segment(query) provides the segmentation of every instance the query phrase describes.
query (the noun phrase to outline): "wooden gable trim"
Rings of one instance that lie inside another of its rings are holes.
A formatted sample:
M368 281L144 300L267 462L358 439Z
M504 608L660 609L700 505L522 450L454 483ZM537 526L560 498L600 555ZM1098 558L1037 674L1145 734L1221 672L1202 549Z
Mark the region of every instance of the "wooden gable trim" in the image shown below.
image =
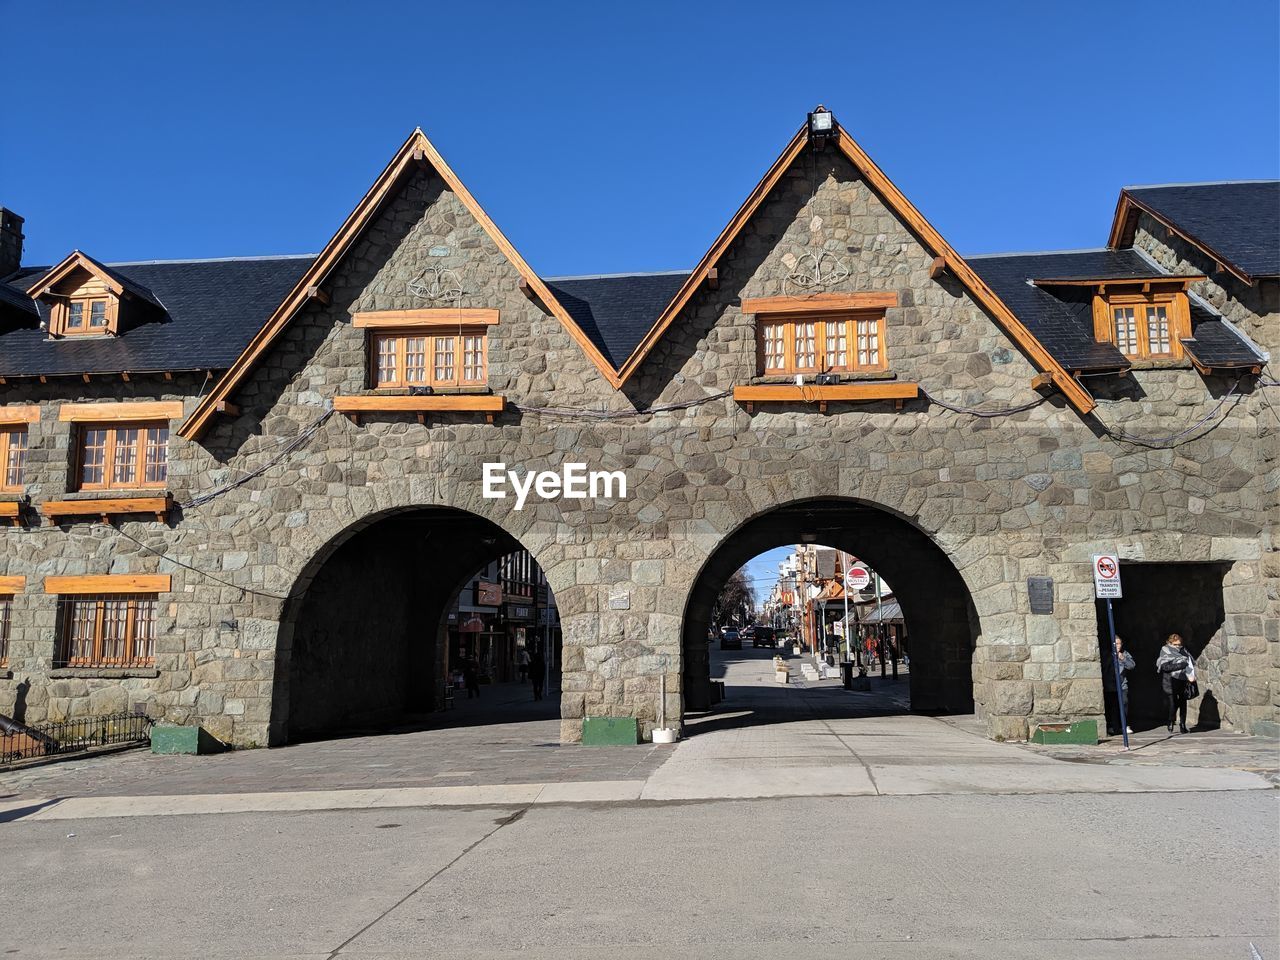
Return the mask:
M934 267L944 266L964 286L979 304L989 311L1004 331L1026 354L1040 371L1049 373L1072 407L1084 415L1097 406L1092 397L1049 352L897 188L841 126L835 143L886 206L916 235L935 258ZM801 127L747 200L731 220L691 275L620 370L621 382L629 379L688 302L707 276L708 270L715 265L808 142L806 127Z
M807 144L807 125L798 131L743 204L733 216L666 308L620 368L617 376L618 386L627 381L671 325L676 317L717 266L719 260Z
M171 575L109 575L47 576L44 582L44 593L64 595L79 594L168 593L171 589Z
M78 403L63 404L59 409L59 421L64 422L121 422L155 420L173 420L183 416L183 401L149 401L144 402Z
M36 299L49 294L53 287L65 280L75 269L84 269L102 282L117 298L125 293L122 284L91 259L78 250L74 251L53 267L42 277L26 289L29 296Z
M312 264L217 384L180 427L177 435L187 439L197 439L210 425L219 403L227 401L246 379L250 372L329 274L341 261L395 190L404 174L424 162L428 163L456 195L518 272L533 294L553 313L610 383L617 387L617 376L606 360L491 220L419 128L408 138Z
M1122 189L1115 212L1108 240L1108 248L1119 249L1131 247L1136 233L1136 215L1138 211L1144 212L1171 231L1212 259L1219 268L1224 269L1248 285L1253 286L1256 279L1206 244Z
M353 326L357 328L449 327L491 325L499 323L500 311L496 309L474 308L431 308L425 309L392 310L353 313Z

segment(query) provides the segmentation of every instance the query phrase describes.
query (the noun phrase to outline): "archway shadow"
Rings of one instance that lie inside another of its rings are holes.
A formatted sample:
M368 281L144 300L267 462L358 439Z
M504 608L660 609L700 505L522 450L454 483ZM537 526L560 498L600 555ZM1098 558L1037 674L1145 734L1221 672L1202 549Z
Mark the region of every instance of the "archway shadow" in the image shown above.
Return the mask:
M538 710L446 710L448 645L446 614L471 575L499 558L523 548L516 538L485 518L455 508L421 507L390 511L355 523L320 550L295 583L281 619L276 656L271 729L271 745L395 730L424 729L466 722L470 725L511 723L513 716L559 717L559 700L552 694L538 704ZM453 706L457 707L465 692L453 691Z

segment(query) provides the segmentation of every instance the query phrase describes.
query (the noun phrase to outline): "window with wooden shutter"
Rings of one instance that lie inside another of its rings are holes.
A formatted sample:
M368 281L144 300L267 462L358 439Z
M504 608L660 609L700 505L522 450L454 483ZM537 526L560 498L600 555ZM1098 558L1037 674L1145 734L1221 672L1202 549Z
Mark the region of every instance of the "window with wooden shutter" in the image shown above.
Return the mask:
M463 330L446 334L433 331L406 331L378 332L371 335L371 382L374 387L383 388L425 386L438 387L478 386L487 383L487 335L483 329Z

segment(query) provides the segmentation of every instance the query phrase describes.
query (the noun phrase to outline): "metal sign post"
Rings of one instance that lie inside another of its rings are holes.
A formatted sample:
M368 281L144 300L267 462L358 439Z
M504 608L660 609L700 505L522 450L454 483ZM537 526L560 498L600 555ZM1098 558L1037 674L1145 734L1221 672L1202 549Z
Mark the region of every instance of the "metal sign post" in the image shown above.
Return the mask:
M1094 555L1093 560L1093 569L1096 598L1105 600L1107 612L1109 637L1109 650L1113 664L1119 719L1124 749L1129 750L1128 726L1123 693L1123 672L1115 646L1116 637L1112 604L1113 599L1122 598L1122 594L1118 557L1111 555Z

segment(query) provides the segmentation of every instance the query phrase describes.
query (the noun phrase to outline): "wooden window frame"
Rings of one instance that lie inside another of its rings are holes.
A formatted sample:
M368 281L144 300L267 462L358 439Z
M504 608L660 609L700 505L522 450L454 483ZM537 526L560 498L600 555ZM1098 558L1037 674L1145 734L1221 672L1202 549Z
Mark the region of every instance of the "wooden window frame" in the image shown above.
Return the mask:
M1185 292L1117 293L1095 296L1093 302L1094 332L1096 341L1114 344L1131 361L1182 361L1185 354L1181 340L1190 337L1189 303ZM1152 353L1150 348L1149 319L1148 310L1165 307L1171 349L1166 353ZM1138 342L1138 353L1126 354L1120 346L1114 311L1122 308L1133 308Z
M154 429L169 430L169 421L143 421L100 422L83 422L78 425L76 440L75 489L83 491L151 489L163 489L167 487L168 445L169 439L167 435L162 448L165 450L163 479L147 481L148 453L147 431ZM134 463L134 481L114 481L117 431L138 430L135 446ZM84 472L87 449L86 442L87 433L96 430L105 431L102 483L84 483Z
M26 460L29 449L29 431L26 423L0 423L0 492L20 492L24 489ZM14 459L14 438L17 434L23 438L21 454L21 463L18 470L17 483L10 482L10 474Z
M889 370L885 348L885 313L881 311L850 311L835 313L817 313L759 314L757 321L757 372L762 376L817 375L827 373L858 374L882 373ZM859 363L857 344L857 326L859 321L874 321L876 326L877 362L873 364ZM814 324L814 365L799 366L796 361L796 337L798 324ZM828 329L844 324L845 340L845 364L827 365L828 345ZM771 327L782 327L783 367L769 367L767 363L766 344L767 336L766 330Z
M159 613L159 593L107 593L103 594L73 594L60 596L61 614L59 663L68 667L102 668L153 666L155 661L156 619ZM105 648L107 640L106 631L108 604L124 604L124 634L122 638L123 650L121 656L107 656ZM91 633L88 639L91 648L90 655L72 656L78 604L92 604L91 617ZM140 604L150 604L150 635L142 638L150 645L150 656L139 656L139 625L148 622L138 617Z
M50 326L50 335L67 337L86 336L98 336L117 333L118 298L110 293L102 293L93 295L67 297L56 302L51 309ZM104 325L96 327L90 326L93 303L103 302ZM71 307L75 304L82 305L82 324L78 327L70 326Z
M488 384L488 339L486 326L464 325L447 330L431 327L371 330L368 338L369 384L374 389L388 389L421 387L444 388L482 387ZM425 362L422 380L407 380L407 344L410 339L424 339ZM480 338L481 375L479 379L464 378L464 345L467 338ZM436 377L436 339L452 340L453 376L448 378ZM383 343L395 344L396 376L390 380L379 380L379 360Z

